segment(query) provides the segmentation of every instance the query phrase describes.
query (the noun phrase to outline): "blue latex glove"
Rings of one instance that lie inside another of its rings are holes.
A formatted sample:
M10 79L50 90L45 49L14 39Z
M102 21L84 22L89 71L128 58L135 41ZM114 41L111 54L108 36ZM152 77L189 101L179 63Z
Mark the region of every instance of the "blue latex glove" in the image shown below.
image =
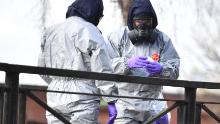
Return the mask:
M161 117L159 118L161 119L156 120L154 124L169 124L169 121L167 113L166 115L165 115Z
M129 59L128 58L127 64L129 68L141 68L146 66L147 62L146 59L147 61L147 57L133 57Z
M150 74L151 75L153 75L161 73L161 72L163 68L161 64L157 62L152 61L154 62L148 61L147 60L146 68Z
M117 110L115 104L116 103L108 103L108 109L109 115L109 119L107 123L108 124L113 124L115 119L117 116Z

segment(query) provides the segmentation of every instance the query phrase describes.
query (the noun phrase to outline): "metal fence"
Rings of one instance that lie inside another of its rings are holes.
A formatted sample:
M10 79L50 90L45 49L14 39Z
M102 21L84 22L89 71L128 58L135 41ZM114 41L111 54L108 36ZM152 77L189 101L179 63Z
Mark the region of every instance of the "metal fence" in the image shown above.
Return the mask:
M66 124L71 124L65 118L50 107L44 102L32 93L32 91L53 92L62 93L77 94L88 95L105 96L125 98L135 99L139 99L156 100L164 101L165 99L158 99L137 97L121 96L104 95L98 94L93 94L77 92L50 91L45 88L40 87L36 86L25 86L19 85L19 73L34 74L47 75L67 77L71 77L89 79L102 80L122 82L126 82L136 84L140 84L157 85L164 86L181 87L185 88L184 100L180 100L166 99L168 101L174 101L175 103L165 110L160 113L156 116L146 121L145 124L150 124L162 116L176 108L178 109L177 116L177 120L178 124L201 124L201 111L202 109L208 113L215 120L220 123L220 118L205 105L208 104L220 104L216 102L208 102L196 101L196 92L198 88L213 89L220 89L220 83L208 82L187 81L183 80L175 80L155 78L140 77L134 76L130 76L111 74L78 71L58 69L47 68L30 66L18 65L9 64L5 63L0 63L0 71L6 72L5 83L0 85L0 124L25 124L25 110L26 96L27 96L34 100L38 104L45 109L51 113L59 119Z

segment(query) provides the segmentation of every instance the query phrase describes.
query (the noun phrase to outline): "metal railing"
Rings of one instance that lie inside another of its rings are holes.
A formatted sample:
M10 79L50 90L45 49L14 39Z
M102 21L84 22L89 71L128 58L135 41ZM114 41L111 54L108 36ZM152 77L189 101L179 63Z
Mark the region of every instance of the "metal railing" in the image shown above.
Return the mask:
M94 94L74 92L51 91L44 89L40 88L36 86L19 86L19 74L22 73L32 74L47 75L67 77L71 77L89 79L102 80L122 82L125 82L137 84L141 84L156 85L177 87L181 87L185 88L184 100L170 100L166 99L166 101L174 101L175 103L171 106L154 117L150 119L145 122L146 124L150 124L157 119L172 110L178 107L178 116L177 118L178 124L200 124L201 116L201 111L202 109L208 113L215 120L220 123L220 118L208 108L205 104L220 104L216 102L201 102L196 101L196 91L198 88L215 89L220 89L220 83L208 82L187 81L183 80L176 80L144 77L110 74L78 71L58 69L31 66L17 65L4 63L0 63L0 71L6 72L5 83L0 85L0 123L5 124L25 124L25 109L26 96L27 96L34 100L38 104L51 113L59 119L66 124L71 124L65 118L54 110L32 93L32 91L52 92L63 93L76 94L87 95L106 96L115 97L136 99L140 99L157 100L164 101L164 99L143 98L139 97L119 96L106 95L98 94Z

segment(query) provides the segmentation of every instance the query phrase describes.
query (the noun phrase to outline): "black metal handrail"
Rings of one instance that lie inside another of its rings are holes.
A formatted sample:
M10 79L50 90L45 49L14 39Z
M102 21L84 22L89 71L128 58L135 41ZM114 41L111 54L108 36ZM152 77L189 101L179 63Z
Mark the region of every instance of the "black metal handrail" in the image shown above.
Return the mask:
M77 78L91 79L100 80L117 81L117 83L124 82L139 84L158 85L164 86L181 87L185 87L185 99L181 101L175 100L177 102L173 106L162 112L157 116L147 121L146 123L149 124L160 117L173 109L177 107L183 108L180 115L179 114L180 119L179 124L197 124L196 119L197 115L196 114L198 108L196 98L196 92L197 88L216 89L220 89L220 83L208 82L201 82L193 81L177 80L154 78L144 77L130 76L111 74L91 72L68 70L49 68L31 66L19 65L10 64L4 63L0 63L0 71L6 71L6 76L4 88L3 106L2 108L3 115L0 115L1 122L4 124L17 124L18 97L19 92L32 98L33 99L44 108L48 110L55 115L65 123L70 123L64 119L62 116L56 115L57 113L31 93L30 89L26 89L21 87L21 85L19 89L19 74L22 73L35 74L46 75L57 76ZM201 108L206 109L209 114L217 121L219 121L217 115L216 117L214 113L210 113L206 107L202 106ZM110 96L108 95L80 93L86 95L91 95ZM20 119L19 122L22 123L24 122L24 119ZM127 96L112 96L115 97L129 97ZM55 92L57 91L49 91L51 92ZM132 98L138 98L137 96ZM162 100L161 98L156 100ZM18 116L19 118L24 116ZM33 90L38 90L36 89L31 89ZM73 93L77 94L76 92ZM2 87L1 90L2 93ZM62 93L64 92L59 92Z

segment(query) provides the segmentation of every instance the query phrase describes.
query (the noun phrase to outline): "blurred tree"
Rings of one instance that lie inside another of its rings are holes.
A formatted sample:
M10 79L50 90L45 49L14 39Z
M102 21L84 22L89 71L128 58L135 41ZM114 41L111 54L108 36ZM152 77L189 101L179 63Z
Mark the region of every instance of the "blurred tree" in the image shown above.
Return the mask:
M35 1L35 3L32 3L32 8L30 10L31 16L30 14L31 18L34 18L33 22L36 22L36 27L43 32L44 32L45 28L46 29L48 21L48 18L47 20L49 13L48 15L50 5L50 1L48 0L39 0Z
M220 9L218 6L220 2L216 0L205 0L202 2L198 1L196 5L197 11L196 18L197 18L196 22L196 26L192 26L193 37L197 44L200 48L203 51L202 56L195 55L200 62L201 62L204 67L206 71L202 72L197 69L199 71L194 71L193 75L197 74L201 74L202 77L213 81L220 81L220 76L219 78L220 72L220 54L219 50L220 42L219 43L220 37L220 16L219 11L220 13Z
M49 4L49 0L39 0L40 2L41 7L42 5L41 19L41 26L43 31L46 30L46 20L49 7L50 3Z
M132 1L133 0L118 0L119 5L120 5L123 16L124 22L125 25L127 22L127 17L128 9Z

